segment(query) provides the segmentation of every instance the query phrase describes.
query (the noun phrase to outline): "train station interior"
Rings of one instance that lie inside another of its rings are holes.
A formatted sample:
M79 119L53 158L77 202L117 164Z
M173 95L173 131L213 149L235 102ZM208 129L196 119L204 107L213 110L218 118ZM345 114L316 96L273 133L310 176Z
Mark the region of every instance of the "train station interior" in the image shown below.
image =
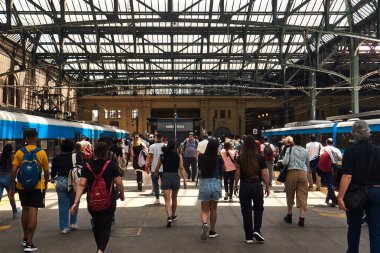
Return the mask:
M261 139L266 131L281 128L291 122L323 121L344 115L350 116L380 110L380 0L0 0L0 129L1 136L12 132L3 123L13 113L27 119L35 116L42 117L33 120L33 124L41 123L42 118L64 124L86 124L95 127L111 127L127 133L128 138L139 134L145 137L157 131L180 144L191 131L198 137L210 132L216 137L252 135ZM207 250L217 252L252 252L252 246L244 244L242 220L239 199L235 195L233 202L220 200L218 223L219 238L205 242L199 240L200 228L200 204L197 199L198 185L190 181L188 189L179 191L178 210L179 219L171 231L164 226L165 221L163 196L159 205L154 204L151 176L144 173L143 191L136 192L134 171L130 162L123 180L127 201L118 201L116 224L112 228L110 243L107 252L201 252ZM263 232L267 241L264 245L254 245L255 250L263 252L346 252L346 214L337 208L329 208L325 206L326 188L309 193L307 225L303 229L283 223L282 218L286 211L286 197L283 184L273 182L272 194L264 200ZM46 197L46 208L40 210L38 228L35 236L40 252L95 252L96 246L92 237L90 220L84 196L80 205L80 229L68 235L61 235L58 230L58 202L53 183L49 185ZM18 246L22 228L19 220L13 219L5 190L0 203L0 253L22 252ZM59 130L56 137L40 142L48 151L49 163L59 152L60 139L65 137ZM363 225L360 252L370 252L367 227ZM23 144L23 135L17 140L0 136L1 149L9 142L15 147ZM81 135L76 129L75 136L69 137L78 141Z

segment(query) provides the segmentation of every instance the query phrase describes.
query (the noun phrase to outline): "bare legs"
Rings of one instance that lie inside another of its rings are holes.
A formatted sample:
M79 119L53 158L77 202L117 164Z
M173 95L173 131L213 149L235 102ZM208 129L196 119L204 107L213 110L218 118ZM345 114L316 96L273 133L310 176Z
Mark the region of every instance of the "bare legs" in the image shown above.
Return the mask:
M208 223L208 219L210 215L210 231L215 231L215 226L217 218L217 206L218 202L216 201L210 200L212 201L205 201L201 202L202 209L201 214L201 218L202 224Z
M171 216L176 214L177 204L177 200L178 190L163 190L164 194L165 204L165 209L168 217L172 217Z
M31 243L33 239L34 234L37 226L37 220L38 208L30 207L23 207L22 212L22 218L21 218L23 230L24 232L24 240L25 238L28 243Z

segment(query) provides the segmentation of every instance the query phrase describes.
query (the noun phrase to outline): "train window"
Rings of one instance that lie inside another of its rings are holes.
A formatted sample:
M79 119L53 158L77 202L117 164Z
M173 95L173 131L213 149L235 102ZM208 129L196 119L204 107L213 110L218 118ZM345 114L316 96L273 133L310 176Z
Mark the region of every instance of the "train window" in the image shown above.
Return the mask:
M41 147L40 145L41 149L46 150L47 148L47 140L41 140Z
M341 133L337 134L337 140L336 147L340 149L347 149L352 143L353 138L352 137L351 133Z
M376 146L380 146L380 132L371 132L371 137L373 144L378 145Z

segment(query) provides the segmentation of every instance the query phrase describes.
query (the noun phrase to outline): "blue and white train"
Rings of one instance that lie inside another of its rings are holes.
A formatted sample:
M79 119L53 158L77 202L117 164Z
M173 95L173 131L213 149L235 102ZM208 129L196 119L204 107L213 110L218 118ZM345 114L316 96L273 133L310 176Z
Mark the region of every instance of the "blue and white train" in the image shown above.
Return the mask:
M32 115L2 111L0 109L0 152L5 144L10 143L12 144L15 150L23 146L24 144L24 134L26 130L35 129L38 133L40 147L46 151L50 161L59 151L60 142L63 138L67 139L71 139L74 141L79 141L82 135L86 136L93 144L102 136L116 138L129 139L129 132L109 126L92 125L84 123L69 121L46 118Z
M321 121L315 121L303 122L303 124L292 123L287 125L283 128L279 128L275 129L265 130L264 135L269 137L271 143L277 144L281 140L282 136L295 135L300 134L303 138L302 145L306 145L307 142L309 142L309 134L315 134L320 142L325 146L325 141L329 138L333 138L335 146L343 151L351 145L352 141L351 131L354 120L350 121L341 122ZM371 136L373 143L380 144L380 119L372 119L368 120L365 120L368 124L371 130Z

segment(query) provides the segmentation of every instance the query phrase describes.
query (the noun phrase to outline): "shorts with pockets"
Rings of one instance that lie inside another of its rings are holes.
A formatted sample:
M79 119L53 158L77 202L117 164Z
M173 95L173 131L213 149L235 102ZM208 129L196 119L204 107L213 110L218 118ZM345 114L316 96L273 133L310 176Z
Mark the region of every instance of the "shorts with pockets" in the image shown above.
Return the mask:
M206 201L211 201L211 200L215 201L219 201L219 200L222 196L222 191L221 182L219 179L215 178L201 178L200 180L199 193L198 198L201 202Z
M37 189L33 190L18 190L19 196L21 203L21 205L26 207L43 208L45 207L45 192L44 190L42 193L40 189Z
M180 188L180 178L178 173L176 172L165 172L162 174L161 181L161 189L164 190L179 190Z

